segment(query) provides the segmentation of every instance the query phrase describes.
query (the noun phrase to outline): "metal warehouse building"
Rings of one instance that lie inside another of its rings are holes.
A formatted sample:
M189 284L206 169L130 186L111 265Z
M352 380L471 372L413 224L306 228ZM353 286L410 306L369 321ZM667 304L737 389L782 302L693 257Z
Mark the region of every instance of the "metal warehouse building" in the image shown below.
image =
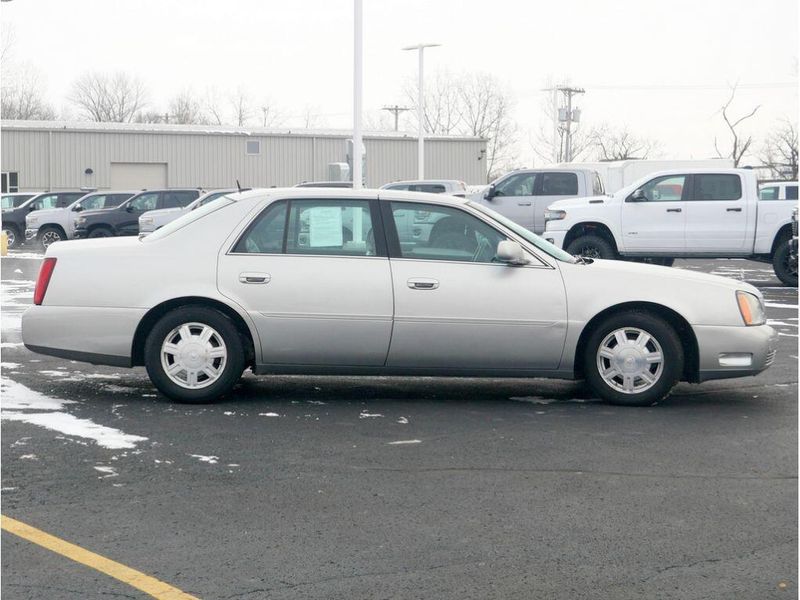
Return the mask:
M236 179L244 187L290 186L305 181L329 180L329 163L347 163L351 134L346 131L284 130L214 126L32 121L3 121L0 130L0 164L3 191L77 190L86 188L107 189L132 189L163 187L199 187L210 189L236 186ZM486 139L432 136L425 140L425 178L458 179L471 185L486 182ZM399 179L415 179L417 175L417 141L414 135L395 131L364 134L366 186L374 187Z

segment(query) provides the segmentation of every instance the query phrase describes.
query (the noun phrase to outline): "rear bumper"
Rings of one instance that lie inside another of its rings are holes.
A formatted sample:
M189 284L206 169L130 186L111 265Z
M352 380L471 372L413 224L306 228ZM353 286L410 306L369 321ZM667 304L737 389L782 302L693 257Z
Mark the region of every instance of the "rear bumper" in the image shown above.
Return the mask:
M130 366L133 340L137 326L146 312L146 309L82 307L43 306L32 306L22 316L22 340L26 347L34 352L91 363L118 366Z
M694 331L697 338L699 351L699 381L750 376L756 375L771 366L776 353L778 335L772 327L765 325L750 327L716 326L694 326Z

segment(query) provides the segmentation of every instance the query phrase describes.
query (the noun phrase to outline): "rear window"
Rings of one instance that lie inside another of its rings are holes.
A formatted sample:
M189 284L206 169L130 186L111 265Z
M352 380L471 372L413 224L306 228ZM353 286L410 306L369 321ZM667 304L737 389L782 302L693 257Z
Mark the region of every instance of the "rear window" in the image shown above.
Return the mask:
M185 214L163 226L143 239L144 242L154 241L165 237L187 225L209 214L236 203L235 201L225 196L223 196L195 210L189 211Z
M696 201L731 201L741 199L742 195L741 180L738 175L730 174L696 174L694 177L694 191L692 199Z
M437 194L444 193L446 190L445 186L440 184L411 184L408 189L411 191L419 192L432 193Z
M767 187L764 187L759 190L759 200L775 200L779 199L779 192L780 188L777 186L771 186Z
M792 185L790 186L786 186L786 200L798 200L798 185Z
M593 195L601 195L605 194L604 186L600 177L599 173L593 171Z
M548 196L578 196L578 181L577 174L565 172L554 172L552 173L543 173L541 176L541 188L537 195Z

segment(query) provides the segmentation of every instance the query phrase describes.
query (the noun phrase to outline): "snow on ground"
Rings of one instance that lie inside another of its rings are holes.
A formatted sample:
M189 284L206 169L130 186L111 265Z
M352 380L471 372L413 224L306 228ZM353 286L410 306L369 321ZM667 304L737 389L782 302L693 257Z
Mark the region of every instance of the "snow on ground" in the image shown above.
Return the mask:
M142 436L127 434L117 429L97 424L90 420L76 417L64 411L69 404L77 404L73 401L56 399L32 390L21 384L8 379L1 379L0 384L0 419L7 421L19 421L39 426L67 435L94 441L97 445L110 449L134 448L138 443L148 439Z

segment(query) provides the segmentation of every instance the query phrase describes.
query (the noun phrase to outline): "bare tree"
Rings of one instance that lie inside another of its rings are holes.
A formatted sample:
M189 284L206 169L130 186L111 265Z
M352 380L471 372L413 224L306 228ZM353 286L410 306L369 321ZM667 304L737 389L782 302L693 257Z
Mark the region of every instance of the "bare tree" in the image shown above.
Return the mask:
M232 112L232 124L242 127L247 125L253 116L254 112L252 105L252 101L245 89L239 86L236 91L231 94L228 99Z
M769 168L775 178L798 179L798 133L796 124L788 119L782 119L779 123L767 137L760 152L760 157L764 165Z
M22 69L5 69L0 88L0 113L3 119L26 120L51 120L56 118L55 110L45 99L44 87L38 72L32 67L26 67Z
M217 125L223 125L226 121L219 90L215 87L211 87L206 90L204 103L204 107L209 123Z
M197 96L191 89L185 89L177 95L173 97L169 104L168 117L168 122L178 124L205 124L209 121L203 111L202 105Z
M753 141L752 136L745 136L736 128L746 120L754 116L760 107L759 104L749 112L738 118L734 118L728 114L735 97L737 87L735 84L731 89L731 93L728 100L721 109L722 116L731 134L731 142L730 151L722 152L719 148L716 137L714 141L715 150L720 158L731 158L734 163L734 167L738 167L742 158L748 151Z
M486 73L468 73L457 75L447 72L439 72L426 85L424 116L426 133L437 135L466 135L487 138L486 162L489 181L495 175L497 170L506 170L516 161L515 146L517 127L511 115L512 103L508 92L495 77ZM405 93L410 103L414 104L418 101L416 81L405 86ZM410 111L409 118L416 128L416 111Z
M596 151L598 160L607 161L651 158L653 154L659 151L660 146L657 141L637 136L632 133L625 127L615 130L607 124L603 124L591 130L590 141L592 148Z
M88 72L77 79L73 84L69 99L76 107L81 115L93 121L102 122L132 122L147 105L147 95L145 87L142 81L124 72L120 71L112 74Z
M260 117L261 126L266 128L271 127L279 127L283 125L285 119L282 113L273 105L266 101L260 106L261 119Z
M10 57L11 53L16 40L14 29L12 25L7 22L3 22L1 31L0 32L0 62L4 62L4 67L6 62Z

